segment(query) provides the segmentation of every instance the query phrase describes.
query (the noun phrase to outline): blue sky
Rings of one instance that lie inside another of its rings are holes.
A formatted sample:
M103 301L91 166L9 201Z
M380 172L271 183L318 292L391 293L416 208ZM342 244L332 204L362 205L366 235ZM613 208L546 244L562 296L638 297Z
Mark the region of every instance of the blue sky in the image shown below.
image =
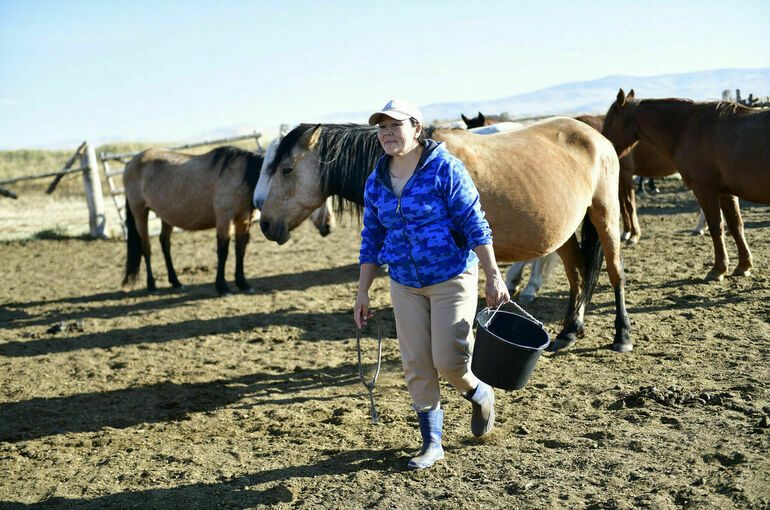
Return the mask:
M567 82L589 80L612 74L646 76L712 69L770 67L770 12L767 1L596 1L425 1L421 2L315 1L55 1L0 0L0 149L78 145L81 140L174 141L233 126L266 127L315 119L328 113L376 110L390 97L402 97L420 105L442 102L497 99Z

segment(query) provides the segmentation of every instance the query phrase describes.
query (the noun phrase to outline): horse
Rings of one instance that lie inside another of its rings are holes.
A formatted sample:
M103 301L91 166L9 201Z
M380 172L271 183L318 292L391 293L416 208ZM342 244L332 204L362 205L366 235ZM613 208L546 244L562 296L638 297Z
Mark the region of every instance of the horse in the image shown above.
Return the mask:
M625 279L620 252L618 186L619 162L613 147L602 135L585 124L570 118L559 117L539 122L514 131L480 136L463 130L426 128L426 134L437 141L446 143L447 148L464 163L477 187L493 233L495 254L499 261L519 261L532 259L557 251L565 267L570 286L570 298L562 329L553 343L553 349L566 348L585 335L584 314L600 272L603 254L615 297L616 313L613 349L623 352L631 350L630 324L625 305ZM336 196L338 207L348 205L361 214L365 182L383 152L378 141L376 127L332 124L301 124L282 139L268 173L272 180L266 195L258 197L257 203L261 210L260 227L267 238L283 245L290 237L290 232L329 196ZM581 243L575 232L583 222Z
M184 289L178 278L171 259L170 240L174 227L190 230L217 229L217 269L215 287L221 296L230 295L230 290L223 275L228 254L231 232L235 231L236 258L235 283L240 290L247 293L255 292L244 277L243 260L249 237L249 226L258 213L251 205L252 192L259 178L263 157L256 153L230 146L217 148L205 154L196 156L160 149L150 149L136 155L127 164L123 177L126 199L127 254L123 285L134 283L143 257L145 262L148 292L156 293L157 289L151 268L151 253L148 228L148 214L152 209L162 222L160 241L167 269L169 283L173 288ZM322 234L330 230L327 217L317 213L316 226Z
M471 119L467 117L461 113L461 119L465 122L467 129L471 129L477 127L488 126L493 124L510 120L507 115L484 115L479 110L477 117Z
M757 203L770 204L770 109L755 109L728 102L697 102L687 99L636 99L632 89L627 96L621 88L607 113L602 133L614 144L618 155L622 156L640 141L644 141L674 163L687 187L692 190L705 214L714 249L714 264L705 277L706 281L722 280L727 273L728 261L720 213L721 209L738 250L738 264L732 276L749 275L752 267L752 257L745 239L738 201L739 197Z

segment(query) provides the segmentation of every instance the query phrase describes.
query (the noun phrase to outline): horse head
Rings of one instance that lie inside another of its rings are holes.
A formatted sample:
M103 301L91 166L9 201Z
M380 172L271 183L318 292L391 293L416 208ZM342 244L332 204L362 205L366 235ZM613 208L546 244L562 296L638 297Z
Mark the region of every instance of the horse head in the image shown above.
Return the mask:
M333 209L333 202L332 197L327 197L323 204L312 213L310 217L314 225L318 230L321 236L324 237L328 235L336 226L336 218Z
M295 228L315 210L323 205L326 198L320 183L320 160L316 151L322 128L318 125L303 124L288 133L277 146L275 157L269 165L265 174L269 181L268 188L264 200L258 200L261 207L260 227L266 238L282 244L289 240L291 230Z
M467 128L470 129L475 127L479 127L487 125L487 120L484 115L480 112L478 112L478 116L472 119L470 119L463 114L461 114L463 121L465 121Z
M639 101L635 99L633 88L626 96L622 88L619 91L615 101L610 107L605 117L602 132L603 135L612 142L619 157L623 156L634 147L639 140L639 136L637 127L634 117L638 108Z

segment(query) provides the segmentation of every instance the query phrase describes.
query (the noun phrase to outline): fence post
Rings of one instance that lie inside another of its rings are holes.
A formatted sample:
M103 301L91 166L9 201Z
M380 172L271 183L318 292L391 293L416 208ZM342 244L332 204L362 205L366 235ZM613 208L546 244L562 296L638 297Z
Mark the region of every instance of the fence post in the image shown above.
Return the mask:
M82 166L88 168L83 173L84 188L89 211L89 219L90 235L95 238L106 238L105 233L105 228L106 220L104 212L104 205L96 155L93 147L88 143L81 157Z

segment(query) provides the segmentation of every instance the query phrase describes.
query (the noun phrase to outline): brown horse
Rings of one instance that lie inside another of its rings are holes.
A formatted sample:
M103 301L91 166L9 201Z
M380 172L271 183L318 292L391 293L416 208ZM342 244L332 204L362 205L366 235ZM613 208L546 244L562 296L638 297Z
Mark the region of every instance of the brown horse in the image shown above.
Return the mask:
M260 174L263 157L256 153L234 147L220 147L202 155L196 156L160 149L147 150L135 156L127 165L123 177L126 200L127 255L123 285L133 283L138 273L142 256L145 261L147 276L147 287L150 292L157 292L150 262L151 254L148 227L148 214L152 209L162 221L160 240L167 269L169 283L175 288L183 288L173 267L170 251L170 238L174 227L191 230L216 228L218 261L215 287L220 295L228 295L230 291L225 281L224 271L229 249L231 230L235 230L236 244L235 283L242 292L254 292L244 276L243 261L249 237L249 226L257 212L252 205L252 195ZM333 217L316 212L314 222L322 233L329 231Z
M752 257L744 236L744 231L738 203L738 197L754 202L770 204L770 110L752 109L730 102L695 102L685 99L635 99L633 90L626 96L622 89L606 115L603 134L613 142L620 157L641 140L647 143L675 164L685 183L693 191L705 214L714 246L715 258L714 266L706 276L706 280L721 280L727 272L728 262L720 213L721 209L737 246L739 261L733 275L749 275L752 267Z
M612 145L595 130L571 118L554 118L514 131L479 136L464 130L426 128L427 135L445 144L450 151L463 161L477 187L493 233L495 253L499 261L519 261L532 259L557 251L564 264L570 285L570 300L563 328L554 343L554 348L567 347L584 334L583 316L601 268L603 252L615 297L616 310L614 350L631 351L630 325L625 306L624 288L625 280L619 248L618 160ZM335 195L362 207L365 182L382 152L376 137L377 129L366 126L302 124L285 136L267 173L273 176L267 195L256 199L262 211L260 225L267 238L282 243L287 241L293 229L329 196ZM574 234L583 222L581 244Z
M622 238L629 245L634 245L639 241L641 234L636 208L635 193L633 182L634 175L650 178L658 178L672 175L678 172L672 161L666 158L646 142L640 142L631 150L620 159L619 198L624 231ZM602 133L605 115L582 115L575 118L586 123Z
M510 120L510 119L501 115L485 115L480 112L479 111L477 117L471 119L467 117L461 113L461 118L465 122L467 130L472 128L486 126Z

